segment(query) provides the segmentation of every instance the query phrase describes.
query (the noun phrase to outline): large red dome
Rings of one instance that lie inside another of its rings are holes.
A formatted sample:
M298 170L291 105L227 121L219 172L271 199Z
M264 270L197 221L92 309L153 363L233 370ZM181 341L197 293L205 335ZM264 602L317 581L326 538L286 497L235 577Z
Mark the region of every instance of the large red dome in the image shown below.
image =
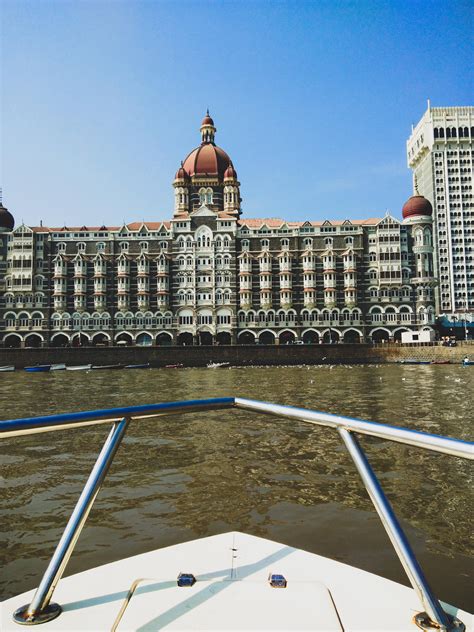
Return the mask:
M231 160L225 151L219 147L211 143L206 143L195 149L188 155L182 166L189 176L202 175L218 176L222 180L224 176L224 173L231 163Z
M415 216L431 216L433 212L433 209L430 201L423 196L417 194L409 198L407 202L403 205L402 214L404 219Z

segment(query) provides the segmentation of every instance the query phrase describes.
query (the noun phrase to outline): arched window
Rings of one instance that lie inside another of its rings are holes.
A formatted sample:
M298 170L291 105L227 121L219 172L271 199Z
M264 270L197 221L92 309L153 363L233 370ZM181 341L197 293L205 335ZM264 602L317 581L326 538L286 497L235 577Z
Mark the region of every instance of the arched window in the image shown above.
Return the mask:
M196 232L196 240L198 249L205 248L210 248L211 244L212 233L210 229L205 226L201 226Z
M262 239L261 242L261 247L262 249L270 247L269 246L269 240L267 239Z
M211 188L208 188L206 192L206 203L208 204L212 204L213 202L213 192Z
M145 241L144 242L140 242L139 246L141 251L148 251L149 243Z
M434 128L434 137L436 140L439 136L439 132L438 128Z
M244 239L244 240L241 241L241 247L243 251L249 250L249 240Z
M8 328L12 328L15 326L16 322L16 315L13 313L8 313L4 315L5 325Z
M333 239L330 237L326 237L325 240L325 245L329 248L333 246Z
M79 252L85 252L86 248L86 244L82 242L81 242L77 244L78 253Z
M439 131L439 138L444 138L444 128L440 128Z
M123 252L128 252L129 246L128 242L120 242L119 246L122 253Z

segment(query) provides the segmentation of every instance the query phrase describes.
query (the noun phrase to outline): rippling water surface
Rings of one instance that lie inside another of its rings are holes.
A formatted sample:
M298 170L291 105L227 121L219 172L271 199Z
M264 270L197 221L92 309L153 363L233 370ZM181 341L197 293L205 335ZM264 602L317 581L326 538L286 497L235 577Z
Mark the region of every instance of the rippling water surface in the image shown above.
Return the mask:
M236 529L269 538L340 560L404 583L406 578L353 466L334 431L240 411L216 411L140 421L130 427L92 511L69 564L67 574L163 546ZM473 414L474 366L385 366L285 367L125 371L59 372L48 374L0 373L0 419L185 399L237 395L342 414L470 440ZM0 597L4 599L37 585L108 431L104 426L4 440L1 445L0 512ZM469 462L367 438L360 439L403 524L434 591L444 600L472 610L472 550L468 549L472 531L472 483Z

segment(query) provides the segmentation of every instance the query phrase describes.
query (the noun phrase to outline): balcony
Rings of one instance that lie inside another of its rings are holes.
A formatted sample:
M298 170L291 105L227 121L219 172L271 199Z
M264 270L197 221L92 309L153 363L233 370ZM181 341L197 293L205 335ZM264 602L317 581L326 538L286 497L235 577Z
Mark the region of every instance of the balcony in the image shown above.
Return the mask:
M431 274L426 274L418 275L418 274L410 279L412 283L421 284L434 284L436 280L434 276Z

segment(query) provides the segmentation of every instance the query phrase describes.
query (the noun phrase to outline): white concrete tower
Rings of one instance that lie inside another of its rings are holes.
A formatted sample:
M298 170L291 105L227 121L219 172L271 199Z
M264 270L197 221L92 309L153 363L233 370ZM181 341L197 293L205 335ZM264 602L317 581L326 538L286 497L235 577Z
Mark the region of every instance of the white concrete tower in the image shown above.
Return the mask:
M474 318L474 221L473 173L474 107L431 107L428 100L428 109L412 132L407 142L407 154L408 166L413 170L414 191L430 200L434 210L434 239L436 274L438 285L436 289L436 309L438 314L458 319L467 315L472 322Z

